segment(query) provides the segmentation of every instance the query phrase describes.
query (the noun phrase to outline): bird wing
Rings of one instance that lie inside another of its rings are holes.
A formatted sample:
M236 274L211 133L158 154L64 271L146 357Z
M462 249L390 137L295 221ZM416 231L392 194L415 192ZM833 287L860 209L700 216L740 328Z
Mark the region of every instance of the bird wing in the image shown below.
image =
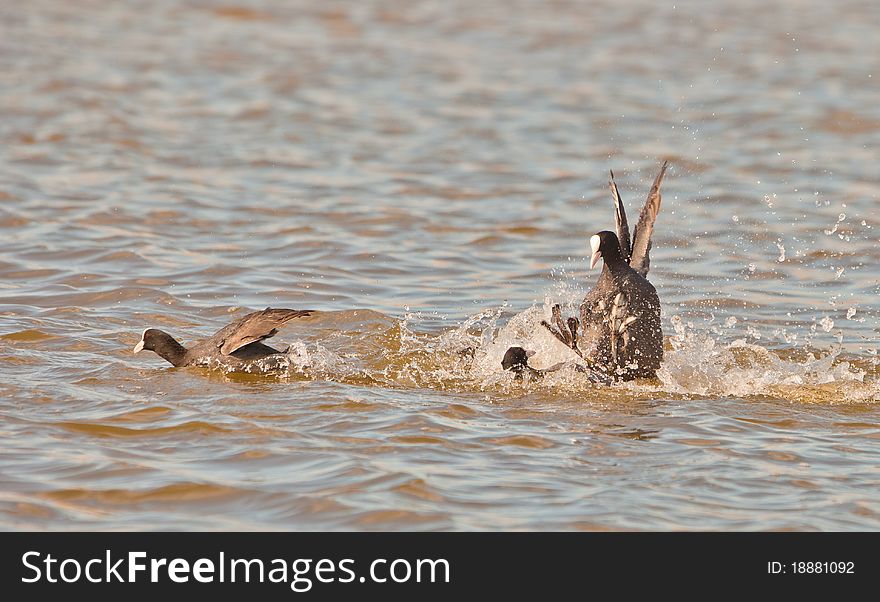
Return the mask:
M614 202L615 208L615 215L616 231L620 246L621 254L623 260L628 262L630 257L631 251L630 234L624 206L614 179L613 171L610 171L610 177L609 184Z
M660 209L661 203L660 187L669 162L665 160L660 170L654 181L645 203L640 213L638 222L633 233L632 252L629 261L630 266L644 277L648 274L650 262L649 253L651 247L651 238L655 221Z
M270 338L275 335L280 327L291 319L308 316L311 314L311 310L300 310L267 308L264 310L248 314L223 328L212 337L223 355L228 355L249 344Z

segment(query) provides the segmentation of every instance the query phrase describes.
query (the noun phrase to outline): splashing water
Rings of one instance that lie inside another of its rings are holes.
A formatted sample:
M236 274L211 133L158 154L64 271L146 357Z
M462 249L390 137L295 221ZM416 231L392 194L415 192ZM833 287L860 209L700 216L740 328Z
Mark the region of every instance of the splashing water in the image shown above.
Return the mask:
M459 324L439 333L419 332L418 326L427 316L412 312L397 320L373 313L362 329L340 329L322 343L294 342L282 360L253 367L253 372L272 370L289 377L408 389L413 388L475 392L520 393L524 390L545 390L561 394L582 393L585 400L598 399L614 390L637 396L772 398L826 404L853 402L880 401L880 385L877 378L878 358L846 360L840 346L825 350L791 346L769 349L770 338L752 325L746 326L745 338L735 336L739 321L731 315L721 326L708 321L702 326L673 315L668 321L674 331L666 335L664 360L656 378L611 385L596 385L574 367L583 361L539 324L551 317L551 305L559 299L547 297L543 303L512 314L506 304L476 313ZM563 363L563 368L536 382L514 382L513 375L503 370L500 363L508 347L519 346L535 353L529 364L539 369ZM570 291L562 303L563 315L573 315L579 306L577 291ZM347 323L356 312L340 312L332 318L335 323ZM826 315L818 322L823 332L831 331L835 322ZM795 343L797 335L777 329L774 336ZM768 347L748 342L767 339Z

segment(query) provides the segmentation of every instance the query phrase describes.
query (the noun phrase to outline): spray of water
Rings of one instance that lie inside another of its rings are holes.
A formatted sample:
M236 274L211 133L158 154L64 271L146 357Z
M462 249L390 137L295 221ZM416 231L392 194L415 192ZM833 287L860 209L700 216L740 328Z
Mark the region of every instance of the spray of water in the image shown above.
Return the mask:
M327 380L392 388L426 388L452 391L520 394L530 390L547 394L578 395L587 401L612 398L712 397L767 398L819 404L880 402L880 382L877 357L847 358L839 344L823 350L810 344L812 335L826 330L827 321L817 320L810 334L798 345L796 335L779 328L767 333L732 316L717 324L713 318L697 324L674 314L666 320L665 358L656 378L611 385L594 384L575 367L583 361L539 324L550 319L552 303L561 302L563 315L577 315L580 292L563 282L554 286L543 302L514 313L507 305L487 309L442 332L422 332L419 324L431 317L409 312L400 320L370 312L370 319L353 327L327 329L328 334L315 340L295 340L285 356L251 366L251 372L270 372L281 378ZM502 369L501 361L508 347L519 346L536 353L528 360L535 369L562 364L562 368L539 380L515 381L512 374ZM793 343L776 348L769 343L771 339Z

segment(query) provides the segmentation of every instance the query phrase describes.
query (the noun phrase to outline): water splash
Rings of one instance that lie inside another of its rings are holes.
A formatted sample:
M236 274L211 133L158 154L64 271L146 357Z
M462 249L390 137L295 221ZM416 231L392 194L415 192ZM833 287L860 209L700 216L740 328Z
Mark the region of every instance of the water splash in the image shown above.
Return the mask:
M552 396L575 394L586 402L649 397L713 397L768 398L825 404L880 401L877 357L844 357L841 344L826 350L813 347L814 337L834 329L834 321L828 314L813 322L810 334L798 345L798 335L779 327L770 332L731 316L718 323L714 317L695 323L673 314L668 320L664 359L656 378L611 385L597 385L576 368L584 361L540 324L551 319L552 304L559 301L563 315L577 315L581 292L565 282L555 285L543 302L514 313L506 304L484 310L439 333L424 330L423 323L436 321L438 316L408 312L400 320L372 312L340 312L328 315L328 322L312 340L298 340L291 344L286 354L251 364L244 369L218 364L210 367L228 372L269 373L281 378L323 380L396 389L422 388L463 392L515 394L532 391ZM539 380L515 381L512 374L502 369L501 361L508 347L519 346L534 352L529 364L535 368L562 367ZM856 312L847 312L847 318L852 319Z
M688 327L674 315L672 323L676 333L666 340L672 351L666 352L658 377L662 383L656 390L690 395L773 398L826 403L880 401L880 383L867 377L871 367L858 367L853 362L842 360L840 347L825 351L799 351L794 348L774 350L739 339L726 344L698 329Z
M780 238L777 242L776 245L779 251L779 255L776 262L782 263L786 261L786 249Z
M504 306L472 316L459 325L438 335L419 334L416 329L420 318L412 313L399 323L401 345L392 364L382 369L383 380L389 385L477 391L497 390L501 392L540 390L564 393L581 392L589 401L602 392L625 391L631 396L721 396L745 398L775 398L800 402L834 403L880 401L880 383L876 380L877 364L844 359L840 346L827 350L809 350L792 346L776 349L769 349L771 338L797 340L783 332L773 332L780 337L765 336L751 324L746 330L747 337L729 340L731 334L708 322L704 326L687 323L677 315L670 318L674 334L667 336L664 362L655 379L606 386L594 384L575 368L581 359L540 325L540 320L550 320L550 299L540 306L536 305L510 316L503 325L499 325L506 312ZM514 344L535 352L529 364L539 369L563 362L564 368L539 381L518 383L500 367L505 350ZM563 315L573 314L577 307L577 301L569 299L563 304ZM729 329L735 328L738 322L732 316L723 323ZM767 347L757 344L758 339L768 340Z

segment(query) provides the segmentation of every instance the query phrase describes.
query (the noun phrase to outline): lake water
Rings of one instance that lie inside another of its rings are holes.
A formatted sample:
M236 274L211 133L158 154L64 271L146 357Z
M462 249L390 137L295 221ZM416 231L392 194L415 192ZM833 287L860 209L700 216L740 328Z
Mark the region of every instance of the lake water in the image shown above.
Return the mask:
M880 530L880 243L880 89L880 4L864 2L311 2L37 1L0 7L0 529L543 529ZM588 236L614 224L606 173L614 171L633 220L663 159L670 161L649 272L662 300L666 358L657 380L599 388L564 370L538 383L516 383L500 369L500 352L514 341L537 347L545 363L559 354L534 324L557 301L571 311L599 273L587 271ZM290 370L274 376L172 368L152 353L130 353L144 327L159 327L186 341L210 334L238 315L268 306L317 309L315 316L288 324L274 340L293 345Z

